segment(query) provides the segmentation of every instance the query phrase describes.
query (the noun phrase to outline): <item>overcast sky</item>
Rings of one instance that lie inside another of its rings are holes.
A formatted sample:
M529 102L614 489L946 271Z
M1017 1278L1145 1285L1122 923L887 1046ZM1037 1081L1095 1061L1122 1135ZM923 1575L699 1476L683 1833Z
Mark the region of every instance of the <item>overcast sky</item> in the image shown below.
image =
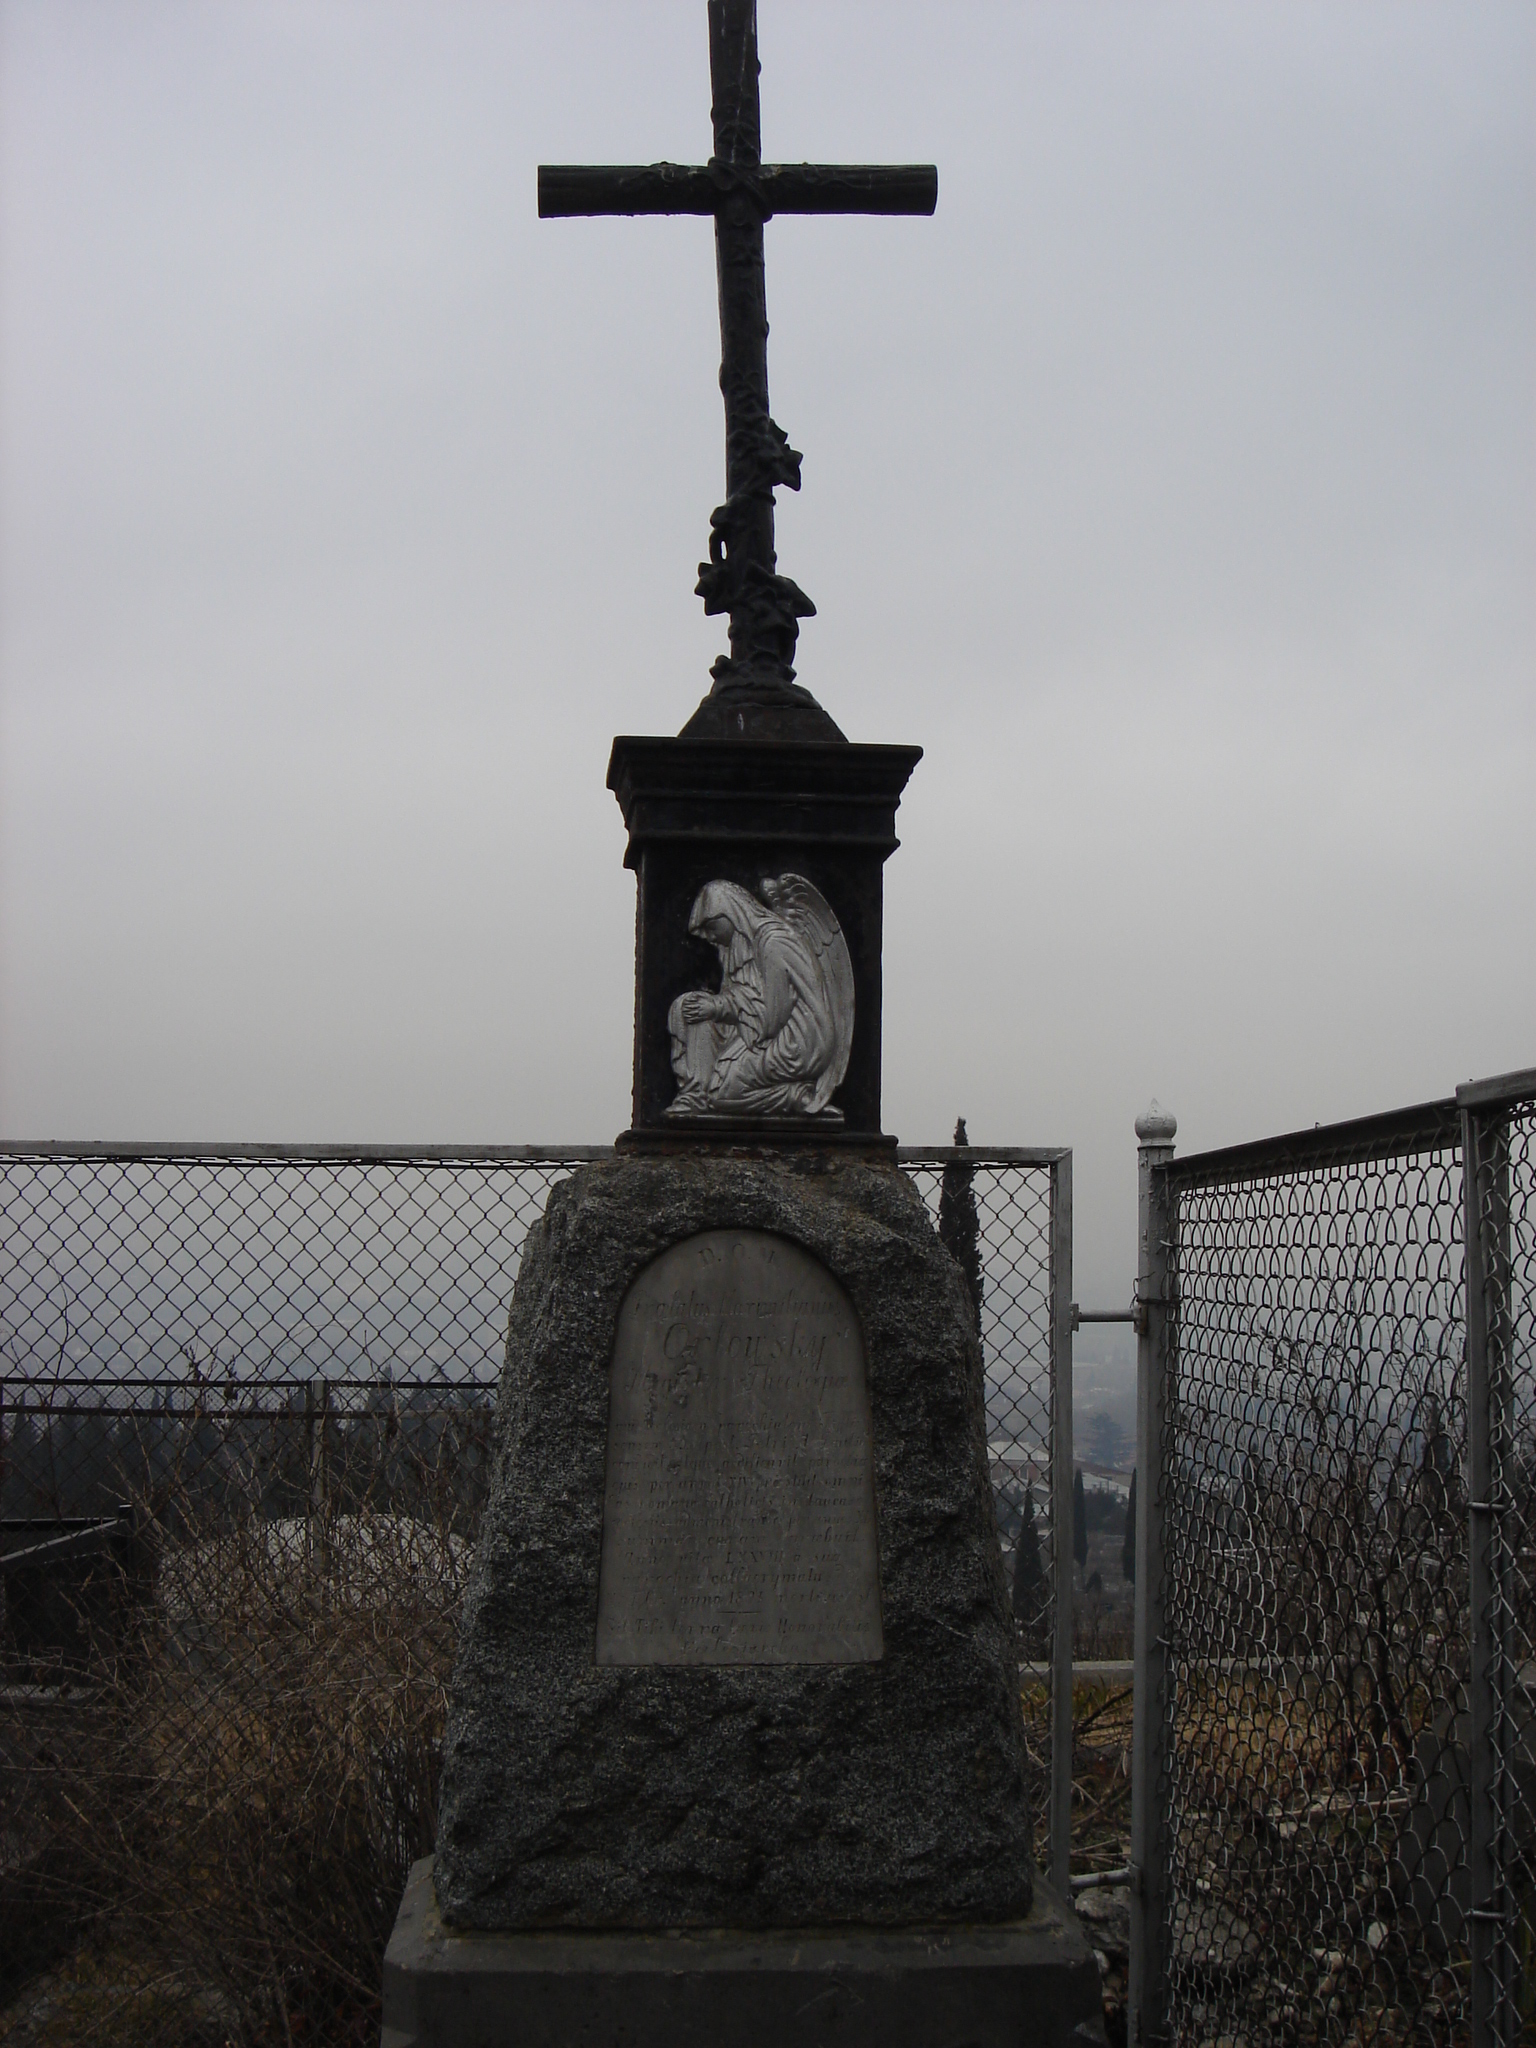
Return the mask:
M854 739L922 743L886 878L885 1122L904 1142L942 1142L962 1112L976 1141L1076 1147L1079 1298L1122 1303L1134 1268L1134 1117L1154 1093L1178 1113L1182 1151L1415 1101L1536 1058L1536 382L1536 7L1471 4L967 5L761 0L765 154L782 160L937 161L941 196L933 220L782 219L767 230L773 412L806 458L802 496L780 493L779 561L819 605L801 637L800 675ZM710 143L704 3L4 0L0 7L1 1127L13 1136L606 1142L628 1122L634 893L604 766L615 732L676 732L725 637L691 593L723 467L711 230L702 220L537 221L537 162L704 160Z

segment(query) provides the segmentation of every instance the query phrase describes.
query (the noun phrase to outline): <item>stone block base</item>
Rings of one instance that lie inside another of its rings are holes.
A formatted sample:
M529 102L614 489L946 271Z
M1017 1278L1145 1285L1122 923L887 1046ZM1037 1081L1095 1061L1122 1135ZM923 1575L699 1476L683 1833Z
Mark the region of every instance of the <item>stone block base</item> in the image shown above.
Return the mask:
M1098 1973L1083 1931L1038 1882L1028 1917L1010 1923L919 1928L739 1931L456 1932L439 1920L428 1858L414 1866L384 1962L382 2048L724 2048L818 2048L1088 2048L1103 2041Z

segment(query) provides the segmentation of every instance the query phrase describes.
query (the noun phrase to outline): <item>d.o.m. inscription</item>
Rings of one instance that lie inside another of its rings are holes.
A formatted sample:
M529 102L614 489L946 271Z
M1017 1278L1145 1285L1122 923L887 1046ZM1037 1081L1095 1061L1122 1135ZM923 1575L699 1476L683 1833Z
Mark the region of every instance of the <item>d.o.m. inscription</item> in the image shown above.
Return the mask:
M825 1268L801 1247L762 1232L717 1230L690 1237L655 1259L631 1285L620 1312L613 1356L596 1648L599 1665L870 1662L882 1656L870 1408L862 1336L848 1296Z

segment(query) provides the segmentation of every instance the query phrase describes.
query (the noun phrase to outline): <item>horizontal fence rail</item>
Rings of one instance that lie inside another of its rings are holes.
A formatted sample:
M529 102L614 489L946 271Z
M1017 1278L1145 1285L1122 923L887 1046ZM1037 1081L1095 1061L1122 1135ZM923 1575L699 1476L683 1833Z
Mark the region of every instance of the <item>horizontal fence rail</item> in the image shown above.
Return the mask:
M1532 1665L1527 1522L1532 1414L1532 1106L1536 1075L1483 1088L1474 1111L1451 1100L1154 1166L1143 1215L1151 1240L1142 1449L1155 1489L1156 1583L1145 1588L1149 1714L1138 1766L1149 1778L1133 2037L1148 2042L1504 2044L1525 2038L1531 2011L1531 1745L1523 1682Z
M37 1952L91 1930L109 1959L99 2006L132 2009L146 2039L221 2027L234 2038L352 2039L378 1988L378 1962L410 1861L431 1849L438 1743L460 1597L490 1473L494 1399L522 1243L557 1183L612 1148L78 1144L0 1144L0 1791L3 1801L0 1919ZM952 1147L899 1152L971 1289L983 1342L992 1481L1022 1643L1051 1659L1066 1632L1068 1680L1032 1710L1031 1743L1064 1872L1070 1787L1070 1585L1058 1599L1058 1528L1070 1528L1070 1418L1052 1403L1070 1343L1070 1154L1058 1149Z

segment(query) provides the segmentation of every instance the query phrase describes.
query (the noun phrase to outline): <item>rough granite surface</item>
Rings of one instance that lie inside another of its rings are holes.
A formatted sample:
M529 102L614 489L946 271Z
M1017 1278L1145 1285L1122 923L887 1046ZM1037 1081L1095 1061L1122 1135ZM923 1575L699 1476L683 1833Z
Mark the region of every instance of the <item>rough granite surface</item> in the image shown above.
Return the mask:
M793 1155L771 1160L636 1156L597 1163L557 1186L523 1250L498 1401L496 1464L465 1608L448 1718L435 1876L444 1921L462 1928L868 1925L1013 1919L1029 1910L1033 1886L1016 1653L987 1474L982 1366L970 1301L911 1181L893 1165ZM872 1404L884 1656L878 1663L598 1667L594 1661L611 1359L618 1310L634 1276L672 1243L719 1227L777 1232L821 1259L851 1296L863 1329Z

